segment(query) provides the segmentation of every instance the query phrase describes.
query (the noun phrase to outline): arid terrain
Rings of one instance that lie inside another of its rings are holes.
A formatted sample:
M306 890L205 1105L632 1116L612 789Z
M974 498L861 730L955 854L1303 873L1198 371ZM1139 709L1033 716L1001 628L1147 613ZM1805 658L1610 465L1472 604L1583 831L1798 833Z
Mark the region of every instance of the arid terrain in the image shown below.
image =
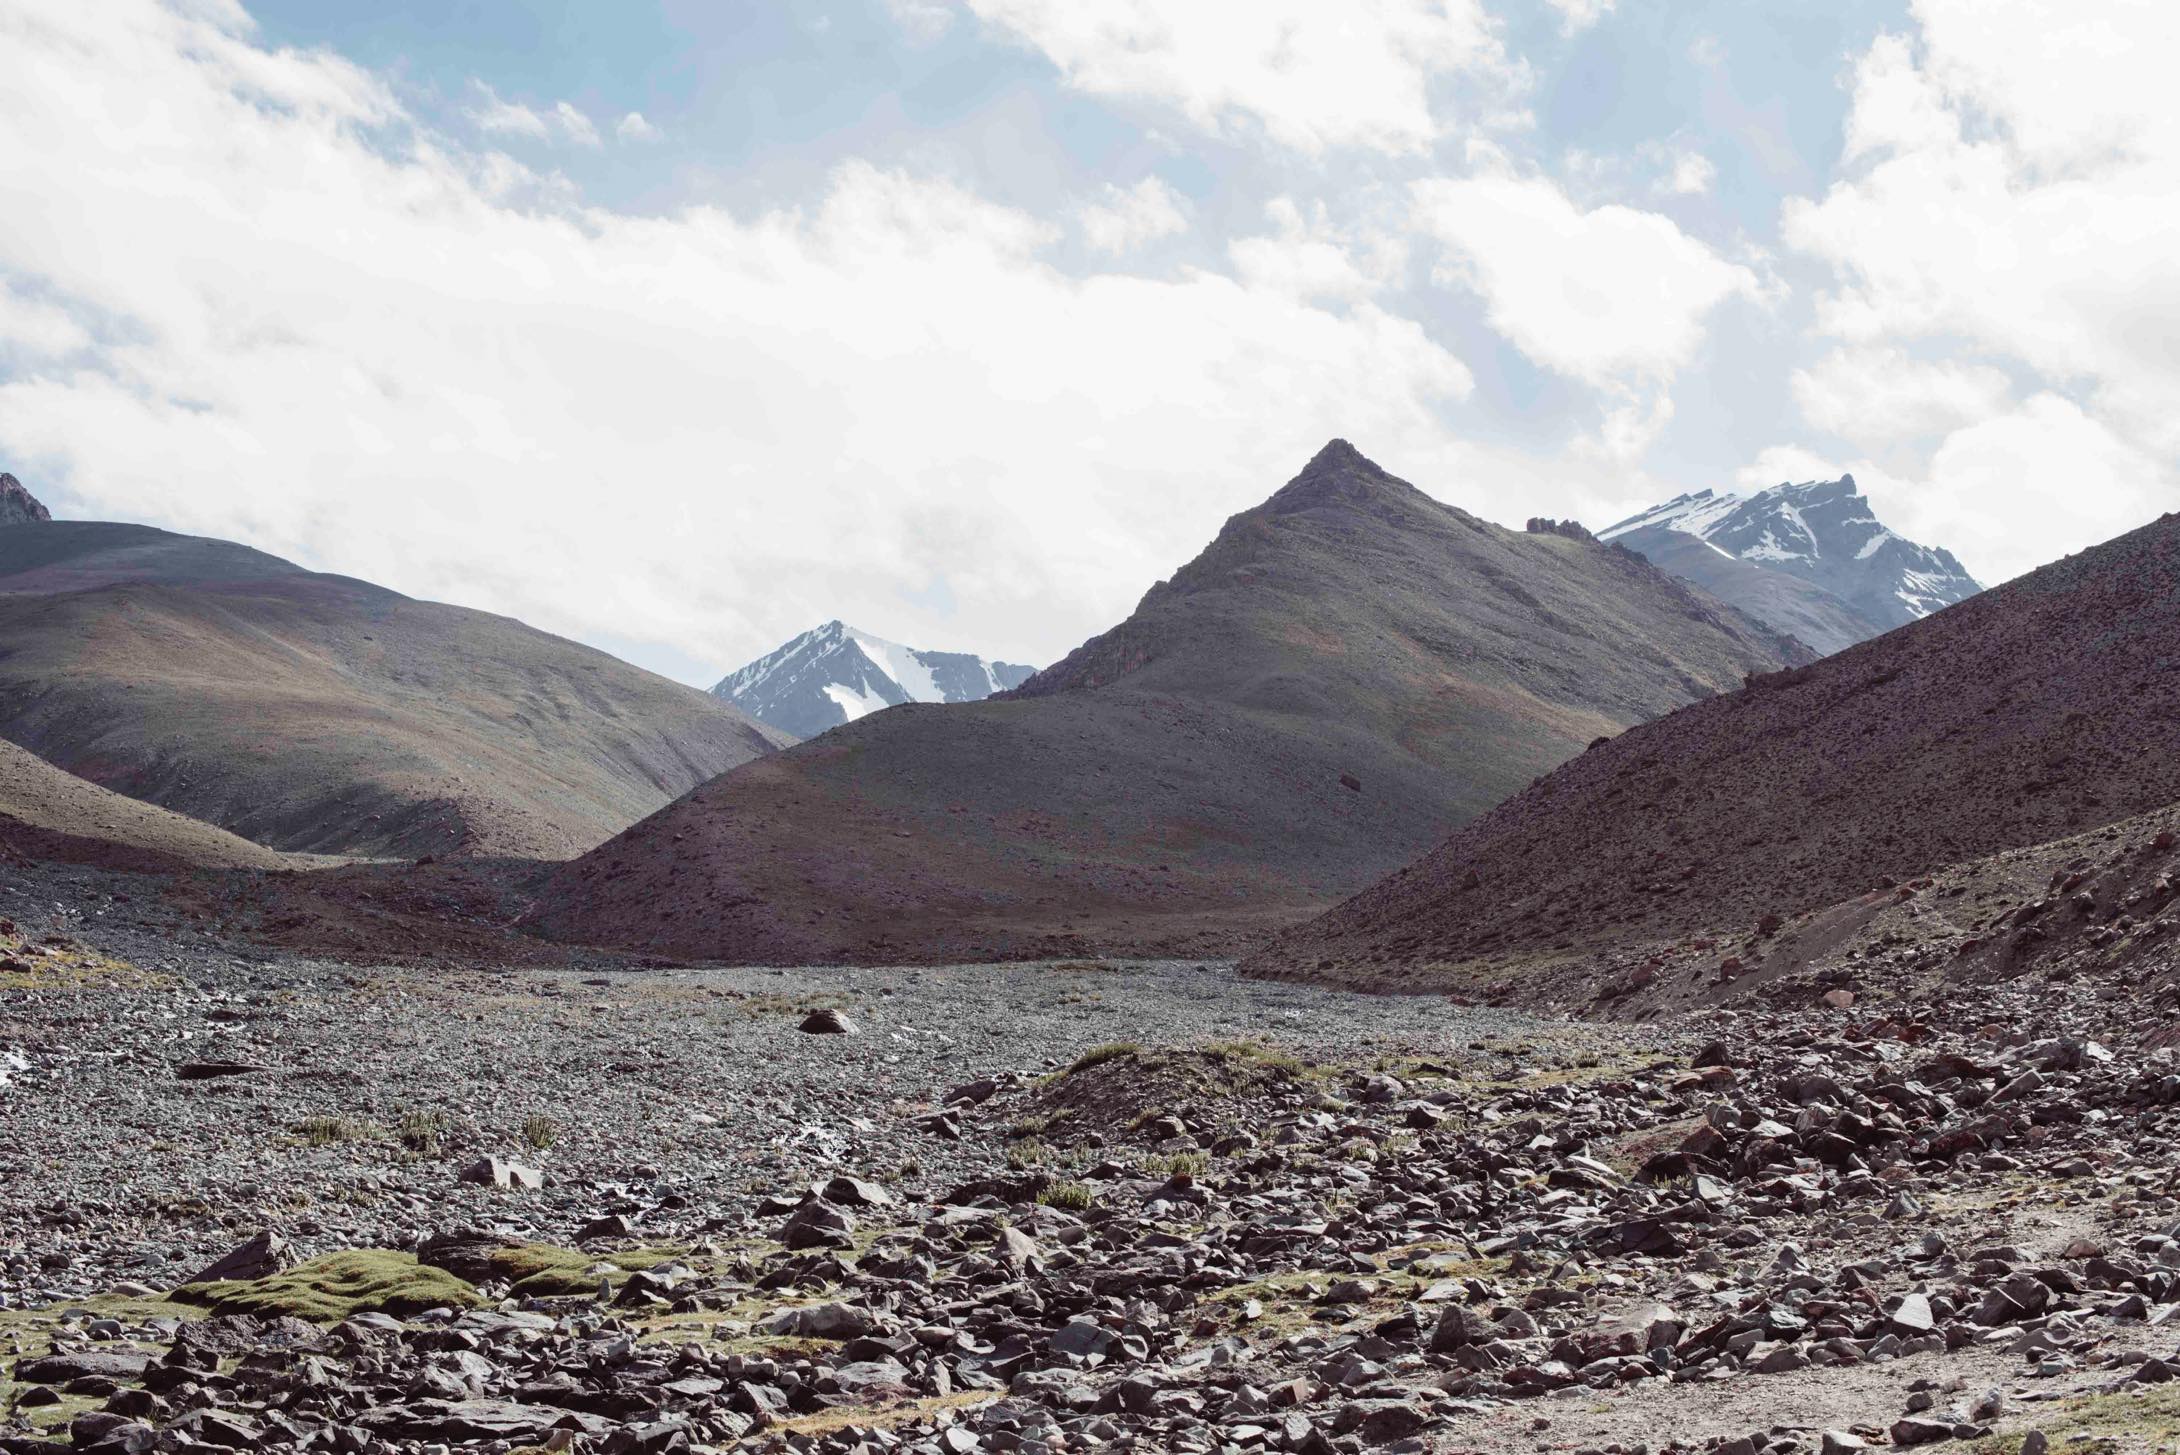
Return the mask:
M1782 927L1986 856L2050 843L2180 802L2180 514L2171 516L1812 665L1774 674L1598 745L1458 832L1430 854L1323 917L1276 939L1248 960L1251 973L1314 977L1385 988L1468 987L1506 970L1537 994L1548 966L1600 987L1641 962L1669 985L1711 975ZM1957 905L1958 940L1992 938L2002 917ZM2072 910L2108 923L2131 908L2107 904Z
M413 857L458 854L572 857L716 773L772 750L787 739L718 700L507 618L407 597L358 580L310 572L247 547L121 523L45 521L0 528L0 734L81 778L285 851Z
M2166 1449L2180 1433L2179 1063L2116 980L2084 974L1985 983L1967 997L1918 979L1914 948L1840 948L1858 991L1743 997L1650 1026L1602 1025L1448 1001L1236 980L1223 964L1104 961L869 969L644 969L622 962L458 969L311 959L209 934L159 877L33 864L0 887L0 1450L995 1451L1837 1451L1943 1442L1972 1451Z
M1335 440L1261 506L1233 517L1201 555L1147 593L1134 615L1013 691L989 702L890 709L718 778L556 874L531 927L568 942L739 963L987 960L1084 953L1228 954L1367 885L1592 742L1811 654L1627 552L1572 533L1508 530L1437 502Z
M1002 700L894 708L732 770L572 864L471 839L448 856L319 858L250 839L0 744L0 1453L167 1452L1052 1455L1103 1449L1285 1455L1499 1451L1822 1455L1930 1445L1996 1455L2173 1450L2180 1428L2180 784L2173 771L2174 517L1817 663L1627 553L1548 520L1521 534L1467 521L1336 448L1109 632ZM29 617L64 607L141 651L143 570L187 559L193 612L239 581L262 628L269 567L236 546L163 537L136 563L73 551L37 521ZM1382 884L1295 926L1471 792L1515 795ZM502 781L551 795L551 755L508 758ZM1429 773L1430 743L1523 783ZM375 753L407 739L342 720L339 740ZM1442 607L1462 634L1412 633ZM1466 736L1411 732L1443 712Z

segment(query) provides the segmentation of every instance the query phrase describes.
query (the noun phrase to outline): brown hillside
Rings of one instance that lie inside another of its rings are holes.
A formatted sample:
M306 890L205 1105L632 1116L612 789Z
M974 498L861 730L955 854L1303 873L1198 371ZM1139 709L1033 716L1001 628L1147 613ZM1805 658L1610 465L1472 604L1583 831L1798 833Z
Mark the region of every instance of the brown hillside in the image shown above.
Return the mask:
M2056 839L2180 800L2180 515L2173 516L1810 666L1765 677L1743 692L1697 704L1588 752L1453 836L1426 858L1281 938L1246 964L1252 973L1335 978L1401 988L1460 983L1489 968L1516 975L1603 950L1671 952L1702 932L1742 932L1944 866Z
M289 862L283 855L203 822L107 790L56 767L12 743L0 739L0 844L32 858L56 857L126 868L281 868Z
M0 734L91 782L220 826L276 849L369 855L478 854L565 858L594 845L708 777L771 750L781 739L727 704L508 618L409 598L353 579L312 573L245 547L122 524L62 522L19 525L0 532Z
M1080 950L1206 952L1228 949L1366 883L1594 739L1740 682L1746 672L1808 655L1628 553L1559 535L1510 532L1433 501L1336 441L1266 504L1232 518L1203 555L1149 593L1134 616L1006 697L968 706L891 708L709 784L556 875L533 922L555 937L704 958L798 962L1011 957Z

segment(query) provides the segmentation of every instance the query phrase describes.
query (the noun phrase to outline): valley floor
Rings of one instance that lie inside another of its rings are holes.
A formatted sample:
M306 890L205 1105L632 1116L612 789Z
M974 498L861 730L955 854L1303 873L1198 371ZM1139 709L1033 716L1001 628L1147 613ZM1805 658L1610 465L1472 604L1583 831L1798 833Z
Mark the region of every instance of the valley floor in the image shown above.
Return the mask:
M1238 979L1224 965L1085 962L902 969L439 968L318 961L207 935L151 879L37 865L0 873L0 1450L979 1451L1728 1450L1738 1455L1944 1441L1975 1449L2172 1449L2180 1439L2180 1066L2086 987L2041 984L1849 1009L1722 1011L1629 1027ZM272 1234L218 1282L193 1279L258 1234ZM830 1011L848 1031L804 1031Z

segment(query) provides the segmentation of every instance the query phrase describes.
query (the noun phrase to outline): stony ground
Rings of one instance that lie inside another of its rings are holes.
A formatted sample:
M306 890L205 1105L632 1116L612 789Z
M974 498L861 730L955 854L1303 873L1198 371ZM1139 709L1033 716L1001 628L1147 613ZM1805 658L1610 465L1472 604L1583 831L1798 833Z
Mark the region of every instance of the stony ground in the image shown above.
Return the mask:
M1723 1450L1736 1455L1931 1443L1978 1450L2180 1449L2180 1063L2090 983L2035 981L1946 996L1705 1013L1632 1029L1236 980L1221 965L1088 963L847 971L353 966L274 954L207 935L148 882L84 870L12 868L0 890L0 1451L992 1451Z

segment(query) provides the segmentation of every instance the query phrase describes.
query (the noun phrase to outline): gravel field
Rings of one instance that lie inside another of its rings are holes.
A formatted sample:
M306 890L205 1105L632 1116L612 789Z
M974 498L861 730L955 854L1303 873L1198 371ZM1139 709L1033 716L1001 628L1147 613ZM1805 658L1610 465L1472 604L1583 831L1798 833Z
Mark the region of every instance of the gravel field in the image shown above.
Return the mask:
M155 887L93 870L45 869L0 887L0 913L34 936L61 934L89 953L45 973L35 995L0 978L0 1045L26 1062L0 1097L0 1226L29 1232L27 1247L12 1247L0 1296L42 1302L100 1292L119 1278L155 1285L187 1275L262 1226L305 1249L410 1244L429 1230L483 1215L558 1240L606 1210L644 1206L647 1232L677 1237L833 1171L897 1177L911 1193L952 1186L989 1162L987 1149L903 1132L949 1088L981 1077L1037 1076L1107 1042L1170 1046L1257 1039L1333 1062L1405 1054L1471 1059L1470 1042L1544 1025L1523 1013L1235 979L1225 964L1097 962L949 967L631 970L617 965L529 970L335 964L184 940L161 922ZM546 1173L547 1187L510 1209L503 1193L456 1182L457 1169L493 1154ZM862 1034L802 1035L804 1012L838 1007ZM1558 1034L1611 1047L1657 1032L1559 1027ZM421 1157L398 1137L421 1118L435 1120L432 1154ZM186 1082L178 1068L220 1061L257 1070ZM551 1123L551 1146L532 1146L523 1129L533 1116Z
M871 969L351 963L304 957L211 933L202 896L124 874L12 863L0 871L0 1455L216 1455L222 1451L516 1455L1058 1455L1108 1450L1236 1455L1447 1455L1470 1451L1843 1455L1875 1446L1945 1445L1982 1455L2172 1450L2180 1444L2180 1055L2114 982L2065 970L1957 991L1922 974L1908 940L1767 987L1767 999L1630 1026L1247 980L1220 964L1094 962Z

